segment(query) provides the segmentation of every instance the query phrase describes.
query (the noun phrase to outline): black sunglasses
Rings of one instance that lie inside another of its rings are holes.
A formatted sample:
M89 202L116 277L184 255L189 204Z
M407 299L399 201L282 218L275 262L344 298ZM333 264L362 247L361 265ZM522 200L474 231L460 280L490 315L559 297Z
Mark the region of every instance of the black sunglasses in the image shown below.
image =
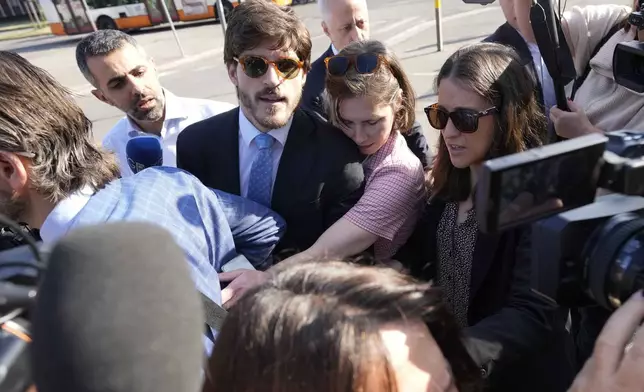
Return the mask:
M478 128L479 118L496 113L498 109L494 107L481 111L477 111L472 109L460 108L450 112L437 104L434 104L424 108L426 115L431 126L436 129L442 130L446 128L449 121L451 119L456 129L464 133L474 133Z
M289 58L282 58L275 61L271 61L260 56L243 56L238 59L234 59L239 62L245 74L252 78L257 78L266 74L269 66L273 66L279 76L286 79L292 79L296 77L303 66L303 63L297 60Z
M332 76L344 76L352 65L353 65L357 73L362 74L368 74L373 73L380 67L381 63L386 61L382 55L373 53L365 53L355 56L348 56L338 55L325 58L325 62L328 74Z

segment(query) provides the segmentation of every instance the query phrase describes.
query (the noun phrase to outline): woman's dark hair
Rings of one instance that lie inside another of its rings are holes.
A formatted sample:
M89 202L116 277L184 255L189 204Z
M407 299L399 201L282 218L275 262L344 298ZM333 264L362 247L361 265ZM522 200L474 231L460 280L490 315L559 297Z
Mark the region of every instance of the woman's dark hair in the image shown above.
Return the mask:
M218 336L209 363L203 392L213 392L217 390L280 392L342 392L365 391L393 392L397 390L396 379L379 331L386 324L417 320L425 323L452 369L456 385L461 392L477 391L479 385L480 371L468 354L462 342L459 327L444 305L438 290L388 268L369 267L338 261L283 263L274 269L272 278L266 283L250 291L232 308Z
M444 63L436 79L436 88L445 79L452 79L485 99L499 110L495 117L496 127L491 147L487 159L508 155L539 146L547 139L547 124L543 110L537 102L535 91L535 81L514 50L504 45L493 43L480 43L460 48ZM441 133L437 154L431 175L430 184L432 197L447 201L464 201L473 193L469 168L456 168L451 162L447 148Z

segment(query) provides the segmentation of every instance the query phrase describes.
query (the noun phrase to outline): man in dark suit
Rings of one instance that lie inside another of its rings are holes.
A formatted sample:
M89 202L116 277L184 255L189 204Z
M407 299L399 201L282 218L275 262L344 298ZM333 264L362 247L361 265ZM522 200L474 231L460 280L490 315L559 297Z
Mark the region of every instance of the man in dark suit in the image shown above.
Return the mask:
M369 39L369 25L368 12L366 0L317 0L322 17L322 29L331 41L330 47L313 63L309 72L302 96L301 106L309 111L314 112L326 119L327 115L324 107L322 95L325 88L326 69L325 58L335 55L351 42ZM433 156L419 123L415 122L413 128L404 136L412 152L419 158L425 169L431 168Z
M189 126L180 134L177 144L177 166L195 175L207 186L243 196L270 207L285 219L287 231L277 251L301 251L311 246L327 228L344 215L362 196L364 175L361 163L363 158L354 143L340 131L312 114L298 108L306 73L310 67L311 40L308 30L291 9L281 8L271 2L253 0L242 3L232 11L225 37L224 56L230 80L236 86L240 107ZM257 272L244 272L250 277L243 284L232 281L230 286L246 288L261 280ZM226 279L238 279L242 277L226 275Z
M530 21L530 9L532 5L532 0L500 0L500 4L507 22L502 25L491 35L483 41L498 43L511 47L517 51L523 63L529 70L535 80L537 88L535 92L538 101L543 108L546 115L548 114L550 108L556 105L556 100L554 83L552 78L541 55Z

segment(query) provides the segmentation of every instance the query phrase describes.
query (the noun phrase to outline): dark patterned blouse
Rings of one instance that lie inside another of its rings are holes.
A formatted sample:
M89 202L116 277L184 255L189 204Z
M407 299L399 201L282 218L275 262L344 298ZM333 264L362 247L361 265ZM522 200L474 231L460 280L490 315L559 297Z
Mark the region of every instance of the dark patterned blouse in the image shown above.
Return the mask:
M473 254L478 234L478 227L474 209L469 210L465 221L460 224L457 223L458 213L458 202L447 203L438 226L437 237L438 263L437 268L439 285L442 289L448 306L456 318L457 322L463 327L468 326L469 289Z

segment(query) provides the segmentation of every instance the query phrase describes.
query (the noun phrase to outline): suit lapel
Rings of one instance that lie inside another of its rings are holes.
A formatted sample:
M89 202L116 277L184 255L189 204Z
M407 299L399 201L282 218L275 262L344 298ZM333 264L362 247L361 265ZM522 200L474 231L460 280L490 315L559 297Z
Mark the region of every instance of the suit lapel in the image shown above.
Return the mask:
M421 221L416 225L426 231L422 233L423 249L425 253L421 253L424 257L419 267L421 271L420 276L426 280L432 280L437 279L438 248L437 244L438 226L446 205L443 201L435 200L425 206L425 210L421 219ZM434 241L428 239L435 239Z
M317 92L317 96L313 97L313 105L315 110L322 114L326 111L325 110L323 99L323 93L325 89L326 75L326 64L324 60L326 58L334 55L330 45L328 49L321 57L321 66L315 68L311 70L311 75L307 78L311 78Z
M501 26L501 35L505 37L504 42L506 44L513 47L517 52L522 60L524 65L526 65L533 62L533 58L528 46L523 38L517 30L506 22L505 24Z
M227 113L222 119L221 123L216 125L218 129L213 129L212 150L210 161L214 164L209 170L217 174L213 176L215 180L214 188L237 195L241 195L239 160L239 107Z
M274 210L279 211L289 209L289 200L293 201L293 196L297 191L299 187L309 183L309 175L312 167L317 158L316 156L317 152L315 140L312 140L314 134L313 129L315 125L311 119L306 115L304 111L299 108L295 110L293 119L279 164L276 179L274 186L271 203Z
M506 37L505 42L516 50L520 57L523 65L529 67L531 73L536 84L537 99L541 106L544 107L543 99L543 95L541 83L539 76L537 73L532 54L527 44L524 39L517 30L506 22L500 29L502 30L501 34Z
M475 297L483 282L488 273L488 271L497 256L497 250L499 243L500 236L497 234L486 234L479 231L478 237L472 259L472 265L470 283L470 300Z

